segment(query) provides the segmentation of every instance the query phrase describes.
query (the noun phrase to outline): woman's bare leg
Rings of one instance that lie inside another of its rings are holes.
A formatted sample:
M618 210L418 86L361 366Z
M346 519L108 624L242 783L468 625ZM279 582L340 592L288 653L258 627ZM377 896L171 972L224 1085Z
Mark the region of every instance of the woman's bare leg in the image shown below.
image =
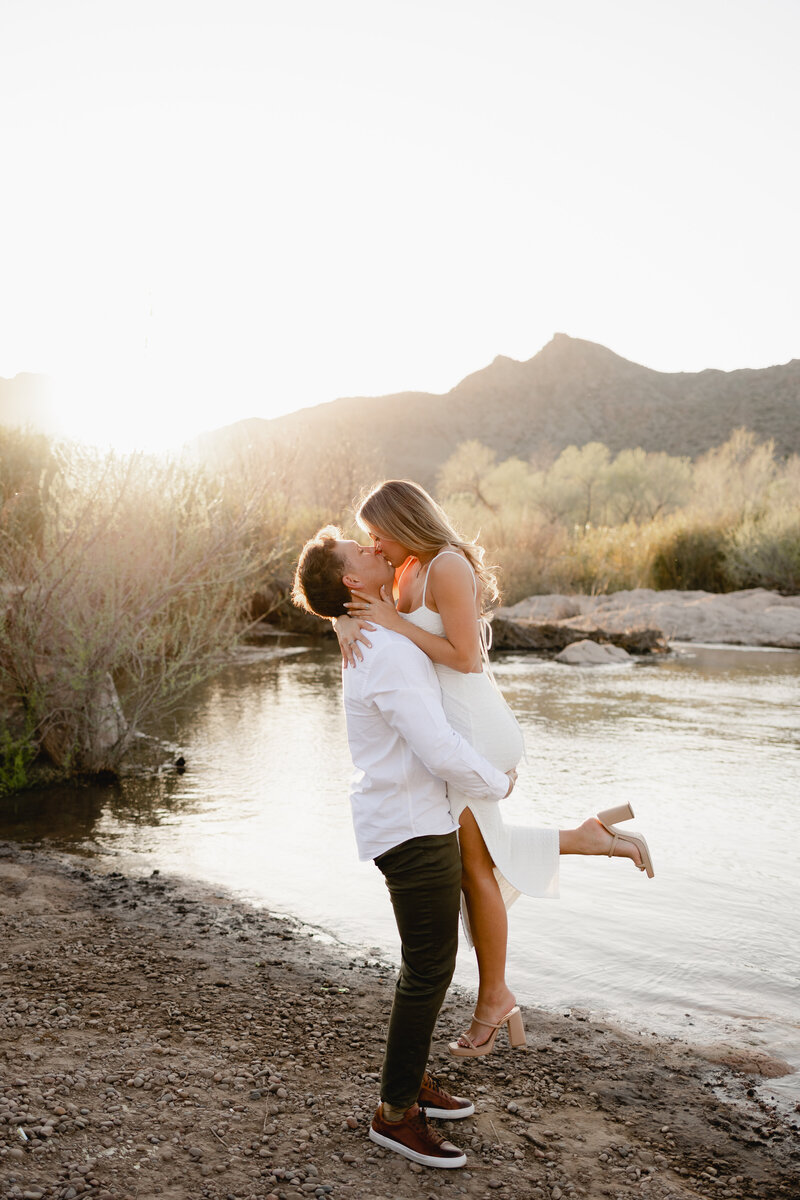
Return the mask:
M462 861L462 887L466 901L479 970L479 987L475 1013L492 1023L496 1022L514 1006L515 1000L505 980L508 921L506 908L493 869L493 863L472 812L467 807L460 816L460 845ZM491 1033L491 1027L473 1021L467 1033L476 1046L487 1040Z
M479 972L479 988L475 1011L481 1017L492 1023L499 1021L515 1005L515 999L505 980L508 928L507 911L493 870L494 865L472 812L466 807L459 818L460 830L459 836L462 864L462 888L466 901ZM607 855L612 846L612 837L596 818L589 818L575 829L559 831L559 854ZM636 845L619 839L613 850L613 857L630 858L637 867L641 867L641 856ZM491 1033L491 1027L472 1021L468 1032L470 1038L476 1046L487 1040Z

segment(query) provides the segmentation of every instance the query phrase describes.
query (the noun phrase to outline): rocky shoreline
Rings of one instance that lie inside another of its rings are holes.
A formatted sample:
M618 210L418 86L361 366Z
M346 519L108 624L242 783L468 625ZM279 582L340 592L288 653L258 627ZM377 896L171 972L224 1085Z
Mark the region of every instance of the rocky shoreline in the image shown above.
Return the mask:
M757 1200L796 1196L800 1187L800 1149L795 1128L755 1091L764 1074L783 1074L786 1065L751 1058L724 1065L679 1042L633 1037L581 1015L526 1010L529 1051L500 1050L483 1062L453 1063L444 1050L445 1038L467 1020L470 998L454 990L442 1015L432 1065L446 1087L475 1098L477 1113L451 1131L470 1156L465 1170L433 1173L379 1149L365 1136L376 1098L383 1036L396 972L390 965L315 937L312 930L180 880L126 877L76 857L4 844L0 857L0 1196L17 1200L146 1200L293 1200L297 1197L385 1200L446 1195L534 1200L718 1197Z

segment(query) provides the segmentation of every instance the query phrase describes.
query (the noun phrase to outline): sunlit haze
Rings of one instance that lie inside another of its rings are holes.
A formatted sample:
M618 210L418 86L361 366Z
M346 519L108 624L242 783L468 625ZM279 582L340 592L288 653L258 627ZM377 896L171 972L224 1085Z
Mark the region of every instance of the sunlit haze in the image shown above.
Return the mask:
M444 391L500 353L527 360L557 331L600 342L626 357L663 371L766 366L800 356L797 133L800 6L793 0L483 0L190 0L0 0L0 377L31 370L54 377L65 432L118 445L167 445L246 416L268 416L342 396L414 389Z

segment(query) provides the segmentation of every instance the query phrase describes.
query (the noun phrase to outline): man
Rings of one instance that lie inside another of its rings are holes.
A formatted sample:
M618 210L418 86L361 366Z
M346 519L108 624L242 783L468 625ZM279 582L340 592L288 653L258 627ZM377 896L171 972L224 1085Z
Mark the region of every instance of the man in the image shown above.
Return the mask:
M446 799L447 780L474 798L498 800L510 793L517 773L497 771L449 726L443 712L439 685L431 662L411 641L392 631L376 628L357 668L342 673L349 746L358 774L351 791L351 809L360 859L372 858L386 879L401 940L401 966L390 1016L381 1081L381 1099L368 1134L373 1141L418 1163L433 1167L463 1167L467 1156L429 1125L425 1116L456 1120L474 1113L471 1102L446 1094L426 1071L432 1032L454 970L458 939L461 869L456 830ZM378 597L382 586L392 587L393 567L370 547L342 539L338 529L326 527L303 547L295 575L293 598L298 605L325 618L343 615L352 590Z

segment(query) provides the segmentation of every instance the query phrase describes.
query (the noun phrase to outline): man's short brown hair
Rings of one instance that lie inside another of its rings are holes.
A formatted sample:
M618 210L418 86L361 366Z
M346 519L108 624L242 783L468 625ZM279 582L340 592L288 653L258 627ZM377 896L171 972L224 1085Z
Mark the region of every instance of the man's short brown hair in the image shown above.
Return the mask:
M320 617L333 618L348 614L344 605L350 600L350 593L342 580L345 570L345 564L336 544L342 537L341 531L333 526L326 526L318 531L313 538L306 543L301 552L294 577L291 600L298 606Z

